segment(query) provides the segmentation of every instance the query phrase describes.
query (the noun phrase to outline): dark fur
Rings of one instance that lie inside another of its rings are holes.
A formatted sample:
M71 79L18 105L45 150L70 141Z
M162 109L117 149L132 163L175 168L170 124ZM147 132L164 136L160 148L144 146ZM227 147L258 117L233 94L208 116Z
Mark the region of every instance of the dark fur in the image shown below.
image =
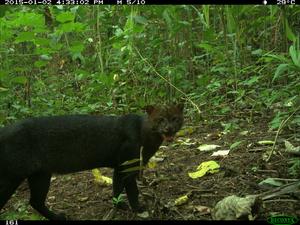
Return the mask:
M45 205L45 200L49 189L51 174L62 174L86 170L101 167L109 167L114 168L113 183L113 196L117 197L125 188L131 208L135 211L141 210L138 200L138 188L136 182L138 171L134 171L125 173L120 171L140 164L138 163L125 166L120 165L126 161L139 158L141 145L143 148L143 163L146 164L160 146L164 137L174 136L183 124L183 105L176 105L163 108L149 106L146 109L148 116L142 116L131 114L123 116L93 116L81 115L44 117L27 119L10 126L0 129L0 210L2 208L23 180L27 178L31 192L30 202L31 206L48 219L65 219L64 215L52 213Z

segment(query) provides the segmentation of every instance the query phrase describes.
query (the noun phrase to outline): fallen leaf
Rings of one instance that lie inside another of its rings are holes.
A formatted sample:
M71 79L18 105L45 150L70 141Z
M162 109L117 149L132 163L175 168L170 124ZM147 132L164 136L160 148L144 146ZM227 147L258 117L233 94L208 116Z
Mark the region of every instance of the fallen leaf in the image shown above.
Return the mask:
M196 206L193 208L201 214L199 215L204 215L212 213L211 212L211 208L207 207L208 206L204 206L198 205L200 206Z
M195 132L196 128L197 127L186 127L184 128L183 128L176 133L176 137L181 137L189 135Z
M239 134L243 136L244 136L248 135L249 131L241 131Z
M79 201L83 202L88 200L88 197L82 197L78 199Z
M210 151L214 150L219 147L222 147L220 145L216 145L212 144L211 145L205 144L201 145L197 148L197 149L201 151Z
M175 201L175 205L177 206L182 205L188 201L188 197L189 196L186 195L182 196L176 199Z
M261 145L273 145L274 143L274 141L268 140L264 140L256 142Z
M247 196L243 198L235 195L234 195L226 197L217 203L212 211L212 218L215 220L232 220L245 219L252 220L255 218L253 214L257 213L255 209L259 208L260 201L259 200L256 196L252 195L253 196Z
M112 184L112 179L108 177L104 176L102 176L100 170L98 169L93 169L92 172L93 176L94 174L95 182L98 183L105 184L109 185Z
M148 218L149 216L149 215L148 211L144 211L143 213L137 213L137 217L138 216L142 218Z
M259 183L260 186L273 186L278 187L282 185L283 185L283 183L274 179L275 178L268 178L264 180Z
M300 146L296 147L293 146L289 141L285 140L284 142L285 142L286 151L292 153L296 153L296 152L300 153Z
M230 150L220 150L218 151L213 153L211 156L227 156L229 154Z
M195 179L203 176L208 173L214 173L219 172L220 165L217 162L213 161L205 161L207 162L203 162L197 167L197 171L196 172L188 173L189 176L193 179Z
M156 167L157 165L158 164L154 161L149 161L147 165L148 168L152 169Z

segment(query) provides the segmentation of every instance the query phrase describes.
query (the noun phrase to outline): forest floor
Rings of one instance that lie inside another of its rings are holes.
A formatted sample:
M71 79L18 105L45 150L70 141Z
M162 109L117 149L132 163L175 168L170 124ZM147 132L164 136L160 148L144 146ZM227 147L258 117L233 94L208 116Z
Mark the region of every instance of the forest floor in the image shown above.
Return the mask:
M73 220L212 220L209 209L214 207L217 202L230 195L243 197L268 191L257 183L271 177L291 180L299 177L293 177L289 174L288 155L282 151L285 147L283 141L288 139L296 146L300 145L298 136L295 140L295 132L286 130L280 134L277 147L269 162L263 161L263 156L273 145L260 145L256 142L263 140L274 140L276 132L268 130L267 120L259 117L251 124L245 123L239 124L239 131L222 134L223 127L219 126L197 126L191 134L187 134L182 137L178 137L174 143L164 145L160 150L157 158L161 160L153 168L144 170L143 180L139 182L140 202L148 206L148 214L145 219L129 210L114 209L112 202L112 186L96 183L92 171L87 171L53 177L47 200L48 206L57 212L63 211ZM267 220L271 214L287 215L300 217L300 200L294 195L285 195L263 201L259 206L259 210L256 220ZM28 203L29 195L29 189L25 181L6 205L0 216L7 219L11 214L13 219L19 218L28 219L41 219ZM193 179L187 173L196 171L198 165L203 162L212 160L218 162L221 167L220 172ZM216 150L225 150L238 141L242 141L239 146L231 150L226 157L212 157L212 151L201 151L196 148L203 144L214 144L222 146ZM189 197L182 205L174 205L175 200L184 195ZM112 170L107 168L100 168L101 174L112 178Z

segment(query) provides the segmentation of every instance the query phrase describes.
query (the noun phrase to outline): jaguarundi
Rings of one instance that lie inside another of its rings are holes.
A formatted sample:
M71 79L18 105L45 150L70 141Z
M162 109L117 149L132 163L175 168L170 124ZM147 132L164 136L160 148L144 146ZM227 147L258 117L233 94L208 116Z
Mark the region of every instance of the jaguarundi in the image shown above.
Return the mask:
M113 179L113 196L117 198L125 189L129 203L133 211L140 212L144 209L138 202L138 189L136 181L139 170L131 170L129 169L140 165L140 162L128 163L140 158L140 149L142 149L142 160L144 166L158 149L163 140L171 140L183 124L183 103L166 106L150 106L144 107L147 113L145 116L133 114L118 116L72 115L29 118L0 129L0 211L23 180L27 178L30 190L30 203L32 207L45 217L52 220L65 220L66 216L62 213L57 214L49 210L45 204L45 200L49 189L51 174L63 174L103 167L109 167L114 168Z

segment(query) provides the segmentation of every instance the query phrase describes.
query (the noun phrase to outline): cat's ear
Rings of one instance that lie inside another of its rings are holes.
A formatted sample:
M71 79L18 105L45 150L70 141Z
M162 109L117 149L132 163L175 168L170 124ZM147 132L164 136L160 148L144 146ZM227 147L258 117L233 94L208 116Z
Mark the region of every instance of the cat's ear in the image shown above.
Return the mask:
M154 111L155 107L152 105L148 105L142 108L147 112L148 116L149 115Z

